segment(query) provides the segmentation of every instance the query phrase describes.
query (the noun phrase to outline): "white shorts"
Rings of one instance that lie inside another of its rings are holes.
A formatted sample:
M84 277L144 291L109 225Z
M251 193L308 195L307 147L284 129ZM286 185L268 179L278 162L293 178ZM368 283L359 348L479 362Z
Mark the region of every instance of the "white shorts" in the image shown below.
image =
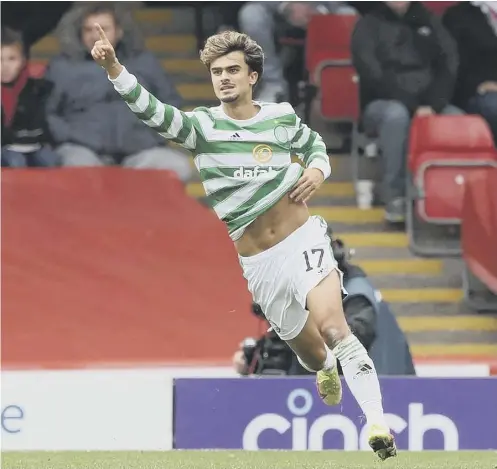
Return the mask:
M304 327L309 313L306 308L307 294L334 270L339 272L342 284L342 292L346 294L343 284L343 274L339 271L337 263L333 255L330 239L327 233L327 222L320 216L311 216L307 222L281 242L265 251L250 257L238 257L254 301L259 304L266 318L280 338L284 340L290 340L296 337Z

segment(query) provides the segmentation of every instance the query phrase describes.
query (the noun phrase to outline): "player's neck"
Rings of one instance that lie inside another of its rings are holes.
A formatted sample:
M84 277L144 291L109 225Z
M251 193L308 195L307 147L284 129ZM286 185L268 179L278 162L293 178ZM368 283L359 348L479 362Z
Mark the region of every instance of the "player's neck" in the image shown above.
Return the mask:
M248 100L243 102L222 103L222 107L225 114L229 117L236 120L248 120L252 118L257 115L260 110L260 106L256 105L252 100Z

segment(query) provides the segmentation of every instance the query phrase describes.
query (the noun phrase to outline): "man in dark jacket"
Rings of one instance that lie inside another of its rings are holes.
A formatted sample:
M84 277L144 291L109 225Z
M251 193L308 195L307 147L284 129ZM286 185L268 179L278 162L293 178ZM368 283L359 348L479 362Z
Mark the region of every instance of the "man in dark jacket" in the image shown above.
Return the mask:
M129 111L125 103L116 93L106 76L92 58L90 52L98 36L94 24L100 24L124 61L128 70L137 76L140 83L159 99L177 107L181 107L181 100L171 80L153 54L145 50L142 39L128 9L114 2L108 4L86 2L76 5L62 20L59 26L61 53L50 62L46 76L55 85L48 103L48 121L52 135L58 146L57 150L62 156L64 166L95 166L107 164L120 164L124 166L138 168L170 169L184 181L193 173L186 155L166 145L165 139L152 129L140 122Z
M460 64L453 103L470 113L481 114L488 122L493 133L494 139L497 145L497 2L460 2L455 6L448 9L444 17L444 24L456 41L459 53Z
M360 77L361 103L363 110L363 122L366 133L379 138L379 146L382 153L384 170L384 200L386 204L385 220L392 222L403 222L405 214L405 193L407 141L412 117L441 113L462 113L449 104L453 93L458 64L457 51L454 42L439 20L419 2L379 2L378 6L359 20L352 37L352 52L353 62Z
M50 148L44 110L45 103L50 87L46 80L30 78L28 71L23 40L21 33L7 28L2 28L1 57L1 74L2 88L1 92L2 104L1 110L2 116L2 124L1 133L2 147L1 156L2 166L13 167L40 166L56 166L59 162L59 156Z

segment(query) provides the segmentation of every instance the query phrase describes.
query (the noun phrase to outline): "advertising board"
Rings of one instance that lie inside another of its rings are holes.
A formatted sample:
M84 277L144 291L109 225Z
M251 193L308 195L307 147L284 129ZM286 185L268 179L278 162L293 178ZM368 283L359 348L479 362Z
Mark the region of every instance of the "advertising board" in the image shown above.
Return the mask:
M172 378L154 370L81 370L77 371L16 371L2 372L1 426L2 438L2 450L166 450L172 448Z
M367 449L367 433L361 411L345 385L342 405L331 408L323 404L317 395L313 379L306 378L190 379L175 379L175 418L174 425L175 447L181 449L271 449L318 450L325 449L348 450ZM497 378L472 379L384 378L381 383L387 420L396 436L399 448L403 450L464 450L497 449Z

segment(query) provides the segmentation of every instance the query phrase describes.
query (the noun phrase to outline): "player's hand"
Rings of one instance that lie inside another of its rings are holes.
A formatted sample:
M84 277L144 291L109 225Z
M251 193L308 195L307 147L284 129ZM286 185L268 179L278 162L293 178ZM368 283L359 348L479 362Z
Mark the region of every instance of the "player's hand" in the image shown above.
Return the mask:
M96 41L91 51L91 54L94 60L109 73L112 69L120 68L118 60L117 60L114 48L108 39L105 33L101 27L97 22L95 26L99 34L99 40Z
M479 94L484 94L490 92L497 92L497 82L495 81L487 81L482 83L478 86L477 90Z
M416 114L418 116L427 116L432 115L434 114L434 110L429 106L422 106L417 109Z
M320 187L324 180L324 176L321 170L314 168L307 168L297 183L294 187L290 194L290 197L294 202L299 203L301 202L306 203L312 196L316 191Z
M247 364L245 360L244 354L242 350L237 350L233 356L232 360L233 366L236 372L241 375L246 375L247 373Z

